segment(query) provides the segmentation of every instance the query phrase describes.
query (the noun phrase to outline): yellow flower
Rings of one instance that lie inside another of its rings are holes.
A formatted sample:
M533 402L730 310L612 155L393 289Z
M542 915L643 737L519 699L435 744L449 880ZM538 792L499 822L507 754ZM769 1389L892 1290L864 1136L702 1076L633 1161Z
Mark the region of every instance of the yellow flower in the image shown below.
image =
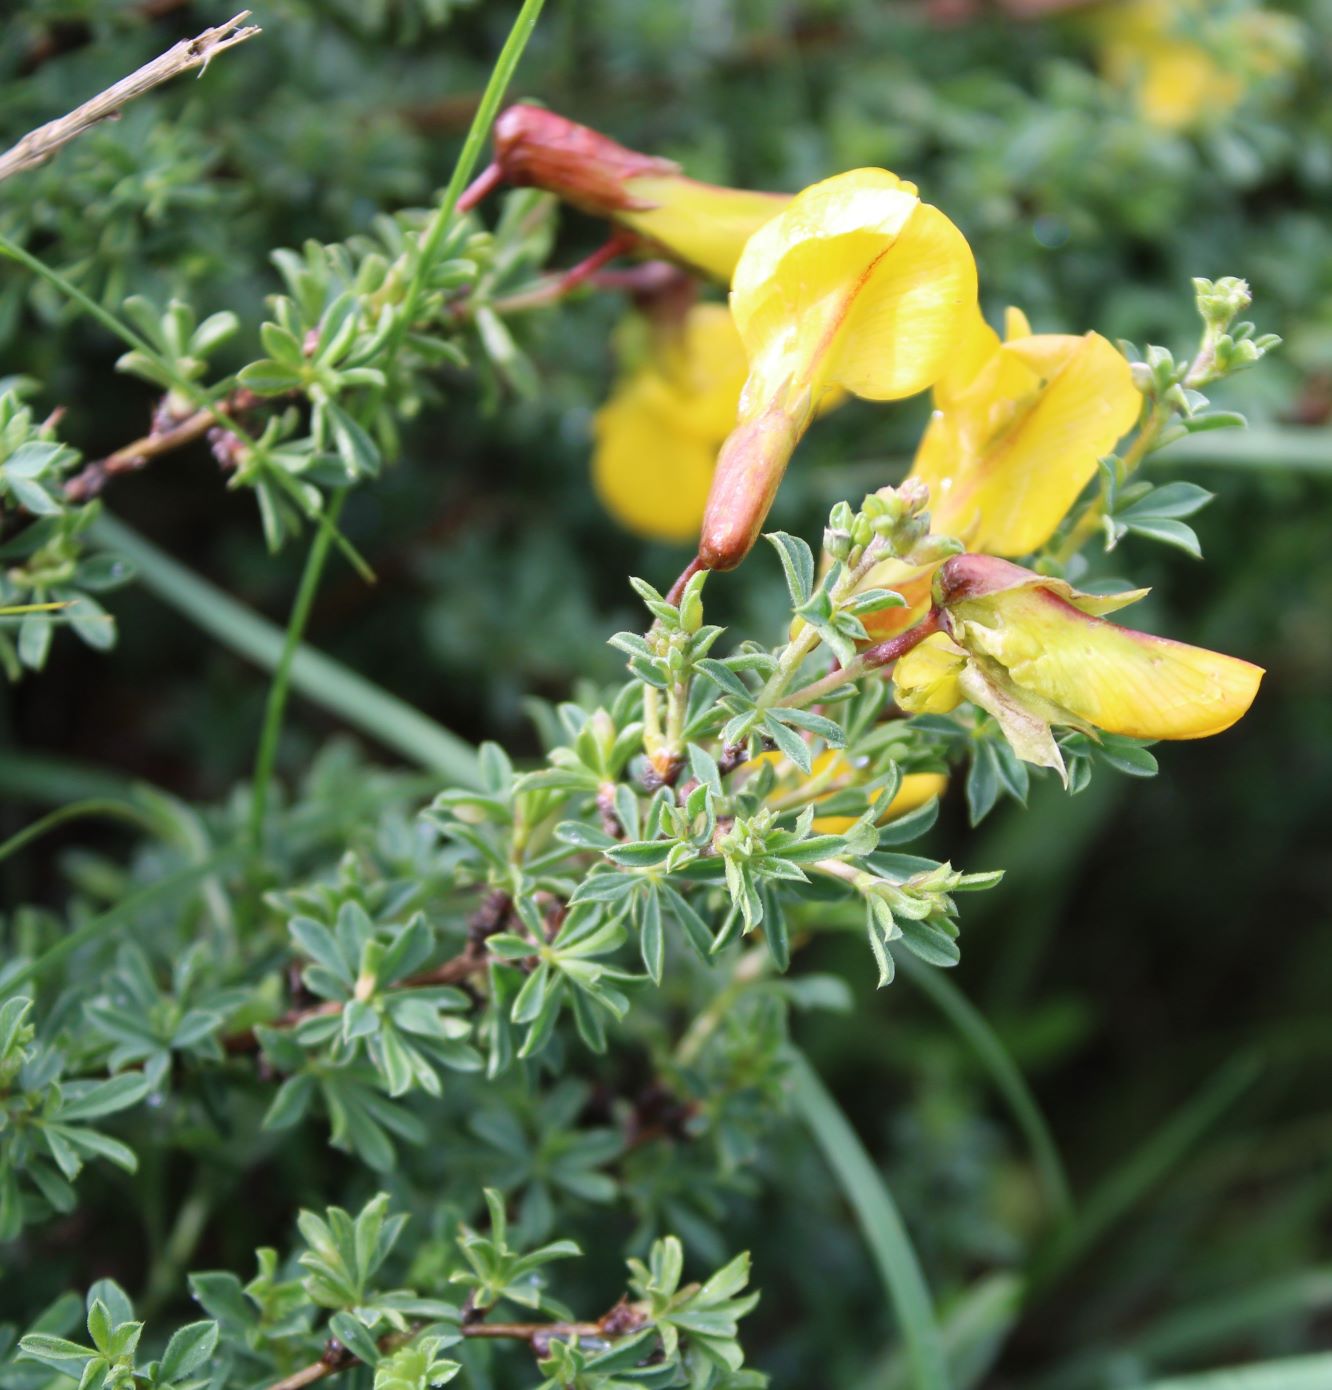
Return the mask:
M731 308L751 366L741 400L738 424L723 448L704 520L699 555L708 568L728 570L740 562L757 538L790 456L823 397L839 388L876 401L902 398L928 387L942 375L976 293L976 268L964 236L938 209L920 201L915 186L881 169L860 169L812 185L750 238L735 269Z
M892 798L880 811L877 823L885 824L915 810L944 791L948 780L945 774L937 772L904 773ZM830 749L814 758L809 775L803 781L823 788L813 800L816 805L852 786L859 780L857 768L843 751ZM812 824L813 832L821 834L842 834L855 824L855 817L834 815L816 817ZM766 752L752 760L748 767L755 769L770 762L779 773L797 772L796 767L779 752Z
M964 387L944 391L918 450L910 476L929 485L933 528L939 534L959 536L974 550L1009 557L1030 553L1046 543L1097 469L1098 462L1136 422L1142 402L1125 357L1101 335L1033 335L1022 313L1010 308L1004 344L986 327L992 346Z
M1301 43L1299 25L1290 17L1261 9L1226 13L1208 0L1129 0L1105 7L1099 20L1102 68L1110 82L1131 90L1145 120L1163 129L1186 131L1226 115L1241 101L1252 81L1287 70L1298 61Z
M585 212L609 218L644 239L650 250L723 282L729 282L745 242L762 225L789 203L789 196L721 187L685 178L674 162L636 152L593 130L544 109L521 104L510 107L496 121L494 135L496 168L508 183L543 188Z
M1096 471L1099 461L1134 424L1142 404L1127 361L1102 335L1034 335L1020 310L1009 308L1003 343L974 308L949 372L934 388L936 409L919 446L910 477L929 485L932 532L960 537L974 551L1011 557L1026 554L1045 544ZM909 625L928 606L929 572L889 560L866 576L865 588L894 588L908 599L907 608L881 610L866 623L873 637L883 638Z
M743 347L727 308L716 304L693 305L676 329L655 329L649 357L622 381L595 418L594 485L606 509L628 529L645 538L688 543L696 538L712 478L718 447L732 427L747 368Z
M1151 739L1194 739L1219 733L1233 725L1250 707L1264 671L1243 660L1114 625L1100 616L1142 598L1144 589L1108 596L1083 595L1066 584L992 557L961 555L944 562L935 581L935 598L944 613L944 632L930 638L899 660L894 672L896 698L911 713L943 713L967 699L992 713L1021 757L1063 771L1062 759L1051 733L1052 724Z

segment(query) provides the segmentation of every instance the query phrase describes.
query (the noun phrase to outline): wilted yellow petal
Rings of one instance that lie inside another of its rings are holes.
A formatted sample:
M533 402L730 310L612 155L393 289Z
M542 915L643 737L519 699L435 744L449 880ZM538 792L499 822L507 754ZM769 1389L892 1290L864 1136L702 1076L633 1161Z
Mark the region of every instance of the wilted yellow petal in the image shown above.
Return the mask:
M1083 336L1041 335L1019 337L999 345L965 390L948 398L932 418L919 447L911 475L930 486L933 529L940 534L961 536L975 550L1012 557L1034 551L1048 540L1097 469L1097 463L1135 423L1142 403L1126 360L1105 338L1091 332Z
M911 714L940 714L950 712L966 698L959 679L967 665L967 653L944 634L938 633L926 639L897 661L893 671L894 692L898 705Z
M948 558L939 569L934 591L940 605L951 610L966 602L1018 589L1045 588L1064 599L1084 613L1100 616L1117 611L1141 600L1151 591L1147 588L1097 595L1077 590L1065 580L1041 575L999 557L974 554L962 554Z
M1250 708L1263 673L1261 668L1236 658L1124 628L1083 612L1047 588L1034 586L1010 589L958 604L951 610L955 635L968 649L994 659L1016 685L1107 732L1145 738L1192 739L1219 733L1233 724Z

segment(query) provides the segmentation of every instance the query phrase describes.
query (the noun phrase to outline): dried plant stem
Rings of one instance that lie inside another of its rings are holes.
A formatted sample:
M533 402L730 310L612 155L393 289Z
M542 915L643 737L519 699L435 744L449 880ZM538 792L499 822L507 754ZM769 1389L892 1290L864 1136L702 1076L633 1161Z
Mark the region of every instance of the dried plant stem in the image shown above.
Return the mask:
M66 144L101 121L115 117L127 103L180 74L206 65L218 54L260 33L259 26L243 24L251 13L246 9L224 24L212 27L192 39L181 41L166 52L67 114L30 132L0 157L0 181L13 174L42 164Z

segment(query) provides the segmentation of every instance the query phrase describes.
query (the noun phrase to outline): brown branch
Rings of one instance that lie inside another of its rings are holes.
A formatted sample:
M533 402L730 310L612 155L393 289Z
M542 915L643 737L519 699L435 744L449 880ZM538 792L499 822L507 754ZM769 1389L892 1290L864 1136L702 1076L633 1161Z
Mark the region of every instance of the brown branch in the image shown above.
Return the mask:
M64 484L64 491L69 500L80 503L99 495L112 477L140 469L153 459L193 443L202 438L225 417L253 407L260 399L242 387L212 407L199 410L182 419L162 424L156 420L149 433L101 459L92 461Z
M406 978L390 987L393 992L398 991L459 984L488 966L489 957L485 950L470 943L463 951L432 969ZM341 1014L345 1006L344 1001L331 1000L310 1007L294 1008L263 1026L275 1029L291 1029L310 1019ZM237 1055L257 1051L259 1044L255 1029L247 1029L222 1039L222 1045L229 1054Z
M464 1337L525 1341L538 1357L548 1354L550 1343L556 1340L592 1338L611 1339L625 1337L643 1328L648 1320L646 1311L622 1297L619 1302L598 1320L589 1322L507 1323L488 1323L463 1319L458 1330ZM357 1364L357 1358L339 1343L331 1339L322 1357L269 1386L266 1390L300 1390ZM382 1351L403 1345L415 1335L393 1334L379 1341Z
M490 892L468 920L467 942L463 950L434 968L409 977L392 987L396 990L458 984L488 966L490 959L485 944L488 937L503 929L513 906L509 895L498 889ZM291 1009L265 1026L282 1029L295 1027L309 1018L339 1014L345 1005L339 1001L328 1001L314 1006ZM242 1054L256 1051L259 1043L252 1027L222 1039L222 1045L229 1054Z
M224 24L212 27L191 40L183 40L158 57L67 114L27 134L0 157L0 180L20 171L41 165L62 147L101 121L117 116L128 102L182 73L205 66L218 54L260 33L259 27L242 23L251 13L246 9Z

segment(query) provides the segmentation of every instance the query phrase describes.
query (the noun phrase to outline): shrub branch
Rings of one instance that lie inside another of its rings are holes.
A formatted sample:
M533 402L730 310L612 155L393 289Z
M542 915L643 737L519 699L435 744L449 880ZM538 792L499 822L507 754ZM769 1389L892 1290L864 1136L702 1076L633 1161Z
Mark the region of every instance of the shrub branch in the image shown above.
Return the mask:
M205 66L219 53L259 34L259 26L243 24L251 13L246 9L225 23L211 28L192 39L184 40L69 113L30 132L0 157L0 179L44 163L66 144L101 121L116 117L127 103L182 73Z

